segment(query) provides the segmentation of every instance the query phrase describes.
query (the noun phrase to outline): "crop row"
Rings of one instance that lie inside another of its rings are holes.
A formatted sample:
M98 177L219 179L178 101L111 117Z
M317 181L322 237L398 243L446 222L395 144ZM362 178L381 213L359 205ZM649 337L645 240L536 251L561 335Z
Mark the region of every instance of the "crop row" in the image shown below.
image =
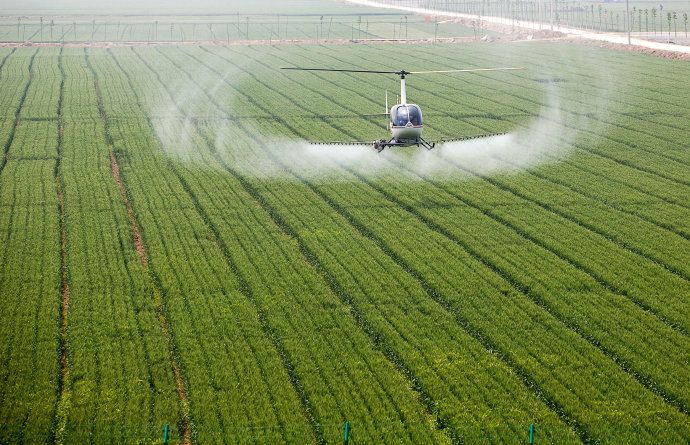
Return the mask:
M3 424L14 425L10 436L0 436L1 441L10 441L15 433L33 442L52 438L49 426L53 422L56 408L59 370L59 315L55 309L59 300L61 279L60 272L60 250L58 202L54 177L57 156L58 128L56 121L44 126L34 135L30 121L23 121L23 105L27 96L33 96L43 88L40 83L31 81L33 76L47 68L47 64L31 66L38 51L31 51L31 55L16 50L4 61L0 75L3 80L3 109L15 114L17 120L7 121L12 129L7 139L0 176L0 223L4 230L0 243L0 294L4 298L0 314L0 338L2 361L0 368L0 418ZM49 108L57 115L57 98L41 97L42 106ZM57 64L57 53L46 54L52 64ZM7 97L4 86L5 81L8 86ZM41 153L37 159L31 155Z
M517 130L513 148L551 162L541 166L499 151L485 160L508 174L487 174L483 166L457 155L466 145L446 146L421 156L411 149L373 154L323 146L321 154L292 139L372 139L385 131L380 121L357 118L360 113L382 111L383 89L397 90L395 77L280 72L275 67L295 65L401 68L384 60L391 47L367 46L329 48L296 46L288 48L250 47L0 50L0 78L8 87L0 136L7 142L0 177L0 224L8 229L0 244L0 290L7 303L0 311L3 365L0 373L1 424L13 426L0 437L77 442L83 434L100 438L100 425L173 424L194 437L212 426L297 425L279 431L285 441L309 435L324 443L336 439L320 425L345 422L424 425L425 436L456 436L452 424L519 425L533 423L566 428L571 439L588 439L587 427L602 426L685 427L690 403L686 382L689 350L686 295L690 288L684 254L688 247L685 154L672 148L683 139L678 121L660 127L670 132L659 139L659 154L652 153L653 127L632 111L636 103L649 104L657 93L673 115L683 116L688 106L668 92L665 74L650 94L626 78L612 92L635 91L618 101L596 84L597 77L564 68L566 81L547 86L526 71L461 78L410 78L410 97L424 107L428 135ZM483 52L471 47L420 47L406 69L432 65L440 53L448 64L492 64L501 49ZM612 113L599 128L610 132L598 140L593 131L573 132L579 125L592 126L599 117L583 108L598 95ZM624 149L658 161L644 168L625 160ZM559 61L538 47L530 55L549 67ZM62 336L57 305L69 307ZM388 427L381 425L371 434L385 441ZM551 129L530 125L541 113ZM418 160L439 166L439 176ZM662 171L663 159L677 167ZM644 75L649 65L633 68ZM567 87L579 82L579 93Z

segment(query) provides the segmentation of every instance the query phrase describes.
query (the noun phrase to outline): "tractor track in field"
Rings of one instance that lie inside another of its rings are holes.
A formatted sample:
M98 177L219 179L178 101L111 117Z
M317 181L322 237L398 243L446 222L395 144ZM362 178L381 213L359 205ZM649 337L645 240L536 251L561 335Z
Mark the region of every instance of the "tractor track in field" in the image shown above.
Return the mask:
M60 364L61 372L59 384L59 395L57 416L57 426L55 434L55 442L60 444L63 440L62 435L65 429L68 415L68 409L71 399L68 332L68 320L70 297L70 292L68 282L65 212L63 186L61 178L61 165L63 153L63 111L64 95L65 73L62 63L62 49L58 61L58 65L61 76L58 111L58 135L57 156L55 168L55 179L59 205L60 233L61 261L61 299L60 322Z
M150 281L159 323L169 350L172 369L177 391L182 405L181 430L181 437L183 445L191 445L191 423L188 397L187 392L178 361L175 354L175 346L173 341L169 324L165 315L165 309L162 295L152 271L149 265L147 253L125 185L120 175L118 162L113 149L113 145L98 83L98 78L85 50L87 64L94 77L94 86L97 99L100 118L104 123L110 158L112 174L119 188L126 206L133 232L133 242L142 262L143 267Z
M38 48L31 57L28 69L29 78L24 89L20 102L15 113L15 124L11 128L10 134L4 148L4 154L0 166L0 172L1 174L9 158L9 151L15 136L16 130L19 127L21 111L25 101L33 79L32 70L34 60L38 52ZM4 59L3 64L4 66Z

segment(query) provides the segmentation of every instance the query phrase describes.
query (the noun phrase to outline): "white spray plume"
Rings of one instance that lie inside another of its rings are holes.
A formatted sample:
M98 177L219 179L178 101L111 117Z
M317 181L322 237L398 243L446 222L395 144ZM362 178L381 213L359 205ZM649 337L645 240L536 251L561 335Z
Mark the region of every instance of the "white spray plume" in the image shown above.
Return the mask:
M352 175L366 177L392 173L403 167L427 178L444 179L456 179L478 174L488 174L498 172L515 172L542 162L553 161L568 150L568 143L555 144L549 135L557 134L568 142L576 132L566 132L562 126L562 114L556 96L551 94L549 105L540 116L536 117L526 126L503 135L440 144L430 151L420 147L399 148L390 146L378 154L372 146L352 145L323 145L254 134L253 139L253 149L246 152L246 157L234 156L233 166L242 174L255 177L287 179L294 173L305 179L330 179L336 181L353 179ZM221 144L218 149L225 151L235 150L232 144ZM227 137L219 136L217 141L226 141Z
M585 117L592 109L603 115L607 112L601 105L610 104L604 94L589 101L580 100L561 103L559 98L567 96L569 84L561 81L541 83L546 104L532 120L505 135L442 144L429 151L423 148L388 148L378 154L371 146L347 145L316 145L264 133L259 123L243 118L243 128L239 129L236 120L227 118L232 115L232 96L226 83L226 77L242 83L243 71L239 66L226 72L224 78L200 65L191 75L192 79L181 77L168 89L176 93L176 102L183 105L188 116L183 116L172 101L162 100L157 108L152 111L155 132L166 155L207 168L218 163L210 160L202 144L211 144L215 150L232 169L245 176L282 179L293 178L293 173L304 179L319 178L337 180L352 180L353 176L367 176L394 173L403 168L427 178L444 179L461 179L477 174L481 175L507 172L517 172L544 162L553 162L566 155L578 137L580 127L585 125ZM209 97L216 98L216 93L222 93L221 110L209 103ZM601 71L596 76L598 82L608 82L609 74ZM558 79L541 69L539 77L547 79ZM592 120L587 120L588 129L596 133ZM563 107L576 114L565 113ZM372 137L386 137L382 134Z

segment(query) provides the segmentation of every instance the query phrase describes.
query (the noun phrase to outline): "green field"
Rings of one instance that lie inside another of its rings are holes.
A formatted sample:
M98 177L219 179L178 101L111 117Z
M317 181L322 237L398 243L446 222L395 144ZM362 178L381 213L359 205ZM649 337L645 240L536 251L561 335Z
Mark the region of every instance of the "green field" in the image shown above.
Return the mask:
M238 0L206 0L200 4L152 0L141 3L134 1L116 2L72 0L49 2L42 0L31 0L18 5L7 5L0 16L0 42L42 43L101 42L165 42L261 40L392 39L422 39L478 36L494 33L436 19L427 21L424 17L393 10L358 7L327 0L260 0L249 2Z
M0 17L0 42L49 43L150 42L227 42L241 41L312 40L317 41L340 39L356 40L379 39L394 39L399 40L462 37L480 37L497 33L473 28L450 22L426 22L424 17L394 13L362 13L356 8L355 13L323 15L284 14L256 15L241 14L161 16L81 16L71 17L57 16L17 18Z
M690 438L690 90L686 88L688 63L567 43L519 43L404 44L0 48L0 229L0 361L0 442L58 443L163 441L163 425L170 425L172 442L187 434L196 442L342 442L344 422L352 425L351 442L527 442L528 426L536 424L536 442L687 442ZM281 65L407 70L521 66L521 71L408 77L408 99L423 107L426 138L490 132L509 133L493 139L447 144L428 152L420 148L388 149L379 154L367 147L309 146L305 140L371 140L385 137L385 122L362 114L383 112L386 89L392 102L400 84L395 76L280 71Z

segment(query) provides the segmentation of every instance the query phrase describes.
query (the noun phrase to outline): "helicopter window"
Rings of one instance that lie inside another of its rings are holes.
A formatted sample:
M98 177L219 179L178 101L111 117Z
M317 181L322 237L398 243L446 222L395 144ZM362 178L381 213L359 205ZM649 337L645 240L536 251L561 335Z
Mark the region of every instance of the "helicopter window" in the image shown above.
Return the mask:
M408 108L408 112L410 121L414 126L422 125L422 119L421 112L420 108L415 105L410 105Z
M402 105L393 108L392 118L393 126L405 126L409 122L416 126L422 124L421 110L415 105L406 106Z
M408 113L408 107L404 106L399 106L394 109L393 114L393 122L395 126L404 126L407 124L409 116Z

